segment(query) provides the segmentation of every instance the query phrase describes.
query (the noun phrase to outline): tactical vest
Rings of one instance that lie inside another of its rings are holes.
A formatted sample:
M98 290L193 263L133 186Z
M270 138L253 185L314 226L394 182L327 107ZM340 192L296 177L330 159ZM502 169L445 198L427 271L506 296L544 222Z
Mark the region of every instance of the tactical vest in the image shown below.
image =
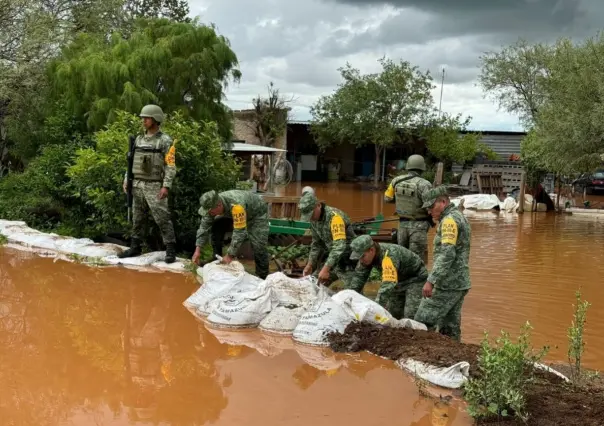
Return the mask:
M394 185L396 213L400 218L412 220L424 220L428 219L428 215L425 209L422 208L423 202L419 193L418 192L418 181L421 177L415 176L407 179L403 178Z
M134 179L148 181L154 181L161 182L164 178L164 156L163 151L161 148L161 134L156 134L155 143L153 148L147 147L142 147L136 146L133 161L133 173Z

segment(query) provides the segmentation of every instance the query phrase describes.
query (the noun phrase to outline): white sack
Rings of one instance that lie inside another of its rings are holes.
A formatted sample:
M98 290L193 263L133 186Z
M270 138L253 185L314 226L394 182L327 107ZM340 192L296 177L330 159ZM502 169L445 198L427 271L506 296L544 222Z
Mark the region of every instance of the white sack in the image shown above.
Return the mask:
M393 327L405 328L409 328L415 330L420 330L427 331L427 326L424 324L420 322L410 319L402 319L400 320L394 320L396 321L391 324Z
M317 297L308 308L306 313L301 318L293 333L293 337L294 341L311 345L328 346L326 338L327 334L334 332L343 333L345 329L350 323L354 321L354 317L346 313L332 298L328 296L324 288L321 287Z
M380 325L390 325L396 321L388 311L376 302L368 298L353 290L343 290L332 296L332 299L349 315L357 319L357 321Z
M284 306L301 306L306 305L313 301L316 297L319 289L315 278L311 276L305 277L298 279L291 278L280 272L267 275L266 282L273 290L273 296L278 304Z
M499 199L497 195L491 194L471 194L453 198L452 197L451 201L455 206L459 206L462 199L463 201L463 206L465 209L486 210L490 210L501 206Z
M438 367L410 359L402 360L395 362L398 366L414 375L432 384L446 388L454 389L458 389L468 380L470 364L464 361L449 367Z
M291 335L298 324L302 316L307 311L302 307L297 307L277 306L260 322L259 327L261 330L273 333Z
M512 197L508 196L503 202L501 206L502 210L509 213L514 212L517 206L517 204L516 200Z
M207 321L215 325L227 327L255 327L272 311L274 304L272 299L271 288L266 286L266 282L262 284L252 291L240 293L234 293L224 297L220 301L207 318Z

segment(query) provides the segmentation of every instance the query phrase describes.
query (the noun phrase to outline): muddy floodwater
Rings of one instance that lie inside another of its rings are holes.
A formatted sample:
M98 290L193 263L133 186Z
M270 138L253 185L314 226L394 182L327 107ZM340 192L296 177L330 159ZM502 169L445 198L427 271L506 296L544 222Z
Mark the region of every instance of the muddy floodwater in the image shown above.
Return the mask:
M198 286L192 277L168 273L146 273L120 268L96 268L49 259L10 249L0 249L0 425L132 425L145 423L167 425L345 425L463 426L472 424L461 403L446 404L420 397L412 378L400 371L392 362L366 354L342 355L293 344L291 340L255 332L210 331L181 305ZM478 343L485 330L497 334L502 328L514 333L527 321L532 323L534 345L551 345L548 361L566 360L566 333L570 323L575 290L580 289L591 305L587 318L585 363L589 367L604 370L604 293L601 289L604 268L602 244L604 221L588 218L543 214L523 215L467 212L473 230L471 266L473 287L463 308L463 340ZM318 195L358 220L383 212L388 218L393 212L393 205L382 205L382 193L363 190L354 185L326 185L317 187ZM302 185L292 185L286 192L298 195Z

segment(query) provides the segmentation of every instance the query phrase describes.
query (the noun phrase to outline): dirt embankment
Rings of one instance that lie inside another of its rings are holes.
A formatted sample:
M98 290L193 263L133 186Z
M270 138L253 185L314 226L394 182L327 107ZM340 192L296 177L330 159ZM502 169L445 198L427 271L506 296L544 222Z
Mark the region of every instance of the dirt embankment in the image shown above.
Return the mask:
M358 323L349 324L343 335L336 333L329 336L331 349L337 352L357 352L365 350L380 356L395 360L402 358L410 358L438 366L447 367L461 361L470 362L470 376L475 377L479 374L477 358L480 349L479 345L459 343L437 333L407 329L401 329ZM527 406L530 417L527 426L604 426L604 387L594 386L588 389L575 389L553 374L540 371L536 376L536 381L529 386L527 397ZM510 421L506 422L485 422L481 424L508 426L525 425L521 422Z

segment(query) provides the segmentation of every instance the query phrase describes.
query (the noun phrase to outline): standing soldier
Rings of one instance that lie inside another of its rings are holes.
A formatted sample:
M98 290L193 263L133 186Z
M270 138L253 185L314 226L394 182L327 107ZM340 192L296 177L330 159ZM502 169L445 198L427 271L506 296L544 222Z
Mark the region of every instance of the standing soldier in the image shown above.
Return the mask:
M395 177L386 190L384 198L386 202L390 203L394 202L396 206L396 213L399 217L398 244L409 249L420 256L424 263L427 264L427 234L431 224L429 216L422 207L424 193L432 188L432 184L421 177L421 173L426 170L424 158L419 155L411 155L408 159L406 166L407 174Z
M355 262L350 260L350 243L355 236L350 219L345 213L338 209L326 205L318 200L312 189L304 191L299 203L302 221L310 222L310 226L312 237L309 259L303 271L304 277L318 271L318 281L329 285L339 277L349 289ZM328 257L319 271L319 259L323 256Z
M244 241L248 238L253 250L257 276L263 279L267 277L269 270L268 238L269 234L268 209L267 203L258 195L249 191L241 190L232 190L223 192L209 191L201 195L199 213L201 217L201 222L197 232L196 249L192 259L193 263L198 264L202 248L207 242L210 237L212 226L218 215L232 223L233 230L231 243L228 249L227 255L223 257L223 263L229 264L237 254Z
M375 301L389 311L396 319L409 318L413 319L422 299L422 288L428 277L428 273L424 264L418 255L405 248L395 244L381 243L375 243L369 235L363 235L354 239L351 244L352 252L350 258L358 261L352 280L351 288L361 293L374 267L382 274L382 282Z
M423 288L423 299L415 316L415 320L423 323L431 329L439 328L439 332L457 340L461 340L461 320L463 301L471 286L470 279L469 265L471 230L470 225L460 210L451 203L444 186L440 186L429 191L425 196L423 207L427 208L433 219L439 222L434 240L432 270Z
M171 138L160 130L159 126L164 120L163 110L157 105L145 105L140 113L146 133L137 137L134 146L133 171L133 231L131 247L119 255L120 259L142 255L142 244L145 214L145 208L148 207L153 218L160 229L166 249L165 263L173 263L176 258L175 245L176 241L168 200L168 194L176 174L175 155L175 147ZM123 186L127 193L127 174Z

